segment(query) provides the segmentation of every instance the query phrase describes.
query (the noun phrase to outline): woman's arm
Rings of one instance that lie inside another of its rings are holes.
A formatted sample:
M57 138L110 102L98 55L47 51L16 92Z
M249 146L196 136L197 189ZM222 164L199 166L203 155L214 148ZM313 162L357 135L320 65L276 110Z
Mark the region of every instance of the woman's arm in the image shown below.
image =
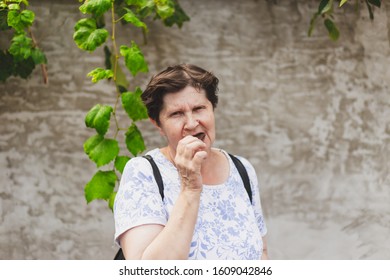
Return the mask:
M202 179L200 171L202 163L207 156L206 152L202 150L203 142L194 137L185 137L179 143L175 159L175 163L181 178L181 191L175 204L171 212L169 220L165 226L153 224L143 225L128 230L119 237L120 243L126 259L187 259L194 230L197 219L200 202L200 197L202 189Z
M120 236L120 243L126 259L187 259L189 254L190 246L198 213L200 193L195 193L181 192L175 204L170 217L165 227L161 225L142 225L129 230Z
M263 250L261 259L263 260L267 260L269 259L268 254L268 250L267 241L265 237L262 238L263 244Z

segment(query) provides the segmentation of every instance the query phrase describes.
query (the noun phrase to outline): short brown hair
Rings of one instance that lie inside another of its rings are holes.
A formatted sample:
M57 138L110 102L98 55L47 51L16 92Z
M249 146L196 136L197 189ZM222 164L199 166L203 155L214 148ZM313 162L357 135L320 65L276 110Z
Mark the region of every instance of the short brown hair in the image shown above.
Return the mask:
M217 107L218 99L217 95L219 79L212 74L212 73L192 64L177 64L179 65L170 66L156 75L152 77L146 88L142 94L141 97L147 109L149 117L160 125L159 115L163 105L163 98L166 94L178 92L188 86L191 86L199 90L203 89L206 93L206 96L212 104L213 108Z

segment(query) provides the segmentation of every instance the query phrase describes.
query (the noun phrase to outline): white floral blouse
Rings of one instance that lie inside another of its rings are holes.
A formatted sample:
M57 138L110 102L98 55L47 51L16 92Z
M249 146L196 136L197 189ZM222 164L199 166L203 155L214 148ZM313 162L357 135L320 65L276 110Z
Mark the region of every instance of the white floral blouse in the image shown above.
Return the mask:
M230 173L228 179L224 184L216 185L204 185L202 193L198 217L192 240L188 259L210 259L214 260L221 259L231 260L236 259L248 260L261 258L263 246L262 238L267 231L262 212L257 178L254 168L245 158L239 157L247 170L251 183L253 198L253 203L251 204L241 178L234 164L226 152L221 150L227 157L230 163ZM160 171L164 185L164 200L161 198L157 184L154 178L151 165L145 158L137 157L130 160L125 167L118 192L116 196L114 207L115 229L115 240L119 244L118 237L127 230L140 225L149 224L166 224L180 191L180 180L177 170L171 162L166 159L159 149L154 149L147 153L154 159Z

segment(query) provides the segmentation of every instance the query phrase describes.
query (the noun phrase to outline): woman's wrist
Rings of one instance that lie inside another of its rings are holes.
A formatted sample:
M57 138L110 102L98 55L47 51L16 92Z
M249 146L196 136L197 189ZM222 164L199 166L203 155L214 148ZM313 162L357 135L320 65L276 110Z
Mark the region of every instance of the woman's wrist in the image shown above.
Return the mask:
M184 188L183 186L180 194L184 199L190 201L188 202L199 201L200 199L200 198L202 190L201 188Z

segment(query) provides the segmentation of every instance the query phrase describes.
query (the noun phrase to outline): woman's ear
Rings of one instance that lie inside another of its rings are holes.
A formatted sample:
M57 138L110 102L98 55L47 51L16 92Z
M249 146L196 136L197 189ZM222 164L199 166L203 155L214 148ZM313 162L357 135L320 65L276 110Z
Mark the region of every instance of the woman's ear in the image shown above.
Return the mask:
M156 121L150 118L149 119L154 126L159 130L160 134L160 135L165 136L165 134L162 129L157 123Z

